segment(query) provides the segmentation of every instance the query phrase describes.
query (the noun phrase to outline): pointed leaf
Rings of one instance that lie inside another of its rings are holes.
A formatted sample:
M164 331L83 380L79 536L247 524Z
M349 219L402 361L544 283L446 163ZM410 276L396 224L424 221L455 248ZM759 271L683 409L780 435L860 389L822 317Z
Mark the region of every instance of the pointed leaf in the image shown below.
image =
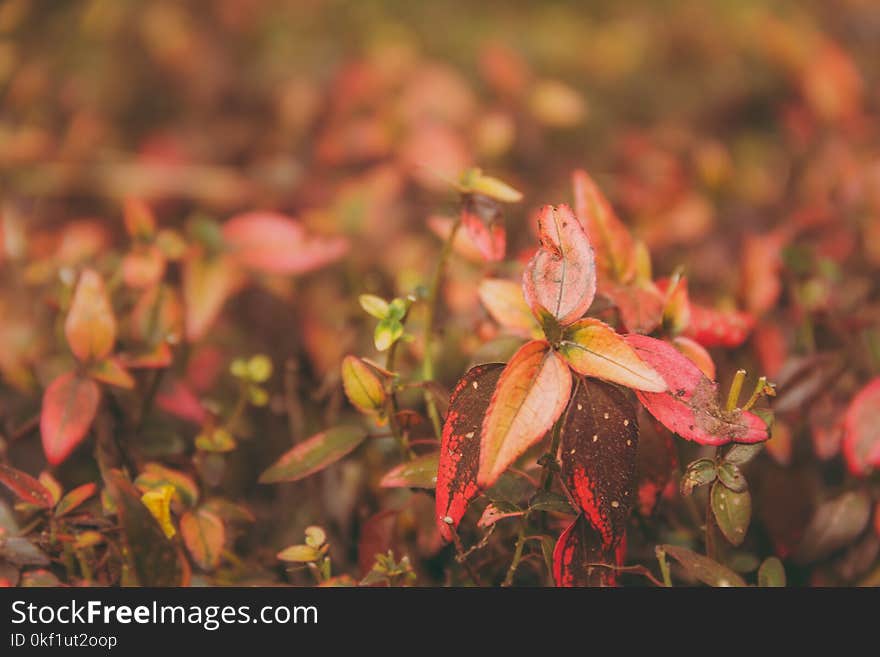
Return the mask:
M213 571L220 563L226 536L225 527L222 520L213 513L205 509L198 509L184 514L180 521L180 530L184 543L197 566L204 571Z
M342 458L355 449L366 437L366 432L362 427L352 426L339 426L317 434L298 444L286 453L260 476L259 483L272 483L296 481L321 470Z
M51 493L36 479L21 471L4 464L0 464L0 482L16 495L20 500L42 508L50 508L55 505Z
M95 380L125 389L133 389L135 385L135 381L129 372L125 369L117 358L110 357L93 364L88 371L89 376Z
M705 445L719 445L731 442L755 443L767 440L768 436L766 424L753 413L736 410L728 412L719 406L717 385L703 375L697 366L669 344L646 336L630 335L624 339L635 349L639 356L656 370L664 379L669 389L661 393L637 391L639 399L648 411L667 428L683 438Z
M809 564L824 559L849 544L860 535L870 521L871 507L871 500L865 491L850 491L836 498L823 503L818 507L804 532L802 539L794 555L795 561L800 564Z
M520 348L505 368L494 391L483 425L480 453L480 463L477 481L482 488L490 487L506 469L528 448L543 437L562 413L570 396L571 376L568 366L546 341L532 341Z
M720 481L716 481L712 486L711 493L711 506L714 518L723 535L732 545L737 546L741 545L745 537L751 517L751 496L747 489L737 493L724 485Z
M523 289L527 303L538 317L544 310L551 315L563 326L570 324L583 316L591 304L596 292L596 275L593 251L586 233L568 205L544 206L538 217L540 248L527 266L523 276Z
M468 504L478 494L477 475L479 466L483 421L497 383L505 366L499 362L472 367L460 380L451 395L448 412L443 428L439 458L436 489L436 515L439 531L446 541L452 541L454 531L464 514Z
M349 245L346 239L309 236L300 223L282 214L271 212L248 212L234 217L225 223L222 230L224 240L237 262L246 267L270 274L299 274L317 269L340 258L348 251Z
M184 580L184 569L181 563L179 553L150 511L141 501L139 491L117 471L109 471L105 476L108 492L118 513L124 547L123 557L139 585L163 587L183 585Z
M61 463L85 438L97 411L101 395L99 386L91 379L79 377L76 373L71 372L60 376L53 381L44 393L40 424L44 452L49 463L55 465Z
M747 584L737 573L707 557L696 553L686 548L673 545L660 546L665 553L677 561L693 578L713 587L743 587Z
M90 498L95 495L98 489L96 483L86 483L74 489L64 496L59 502L54 513L55 517L61 517L69 513L77 508Z
M580 515L561 533L553 552L553 573L556 586L563 587L615 586L617 579L615 569L590 564L604 563L615 566L620 565L620 551L603 549L603 541L599 531L595 529L584 515Z
M869 382L851 401L844 417L843 451L849 471L856 476L867 475L873 468L880 468L880 376Z
M117 329L116 320L105 289L104 282L100 275L92 269L83 271L78 282L65 323L65 334L69 345L77 359L83 362L104 359L112 350L115 342Z
M342 378L344 390L349 401L360 411L366 413L377 413L383 409L385 401L385 392L382 382L371 367L358 358L350 355L343 358L342 369Z
M590 318L585 318L568 327L559 346L559 352L576 372L621 384L631 388L652 392L663 392L668 388L662 377L642 360L623 338L609 326L598 320Z
M619 282L627 282L635 272L635 247L630 233L617 217L609 202L589 175L584 170L576 170L573 175L574 198L577 217L584 225L596 251L596 261L600 277Z
M183 264L183 295L186 337L189 342L197 342L210 330L228 298L235 292L241 281L239 272L228 257L218 256L207 256L199 250L195 250L186 257Z
M437 483L439 462L439 452L433 452L415 458L396 467L384 475L380 483L380 487L389 488L415 488L434 489Z
M687 337L679 336L673 339L672 343L675 348L693 362L707 378L714 380L716 376L716 368L711 356L701 344Z
M635 502L635 469L639 430L634 402L624 391L610 384L590 379L580 379L577 383L562 425L560 446L561 476L571 494L598 535L603 550L612 550L622 538L630 511Z
M522 285L505 279L485 278L479 285L478 294L482 303L493 319L512 333L525 337L541 337L541 330L523 296Z
M464 197L461 217L462 225L470 240L480 253L483 259L489 262L497 262L503 260L506 249L506 232L501 208L495 200L481 194L471 194Z

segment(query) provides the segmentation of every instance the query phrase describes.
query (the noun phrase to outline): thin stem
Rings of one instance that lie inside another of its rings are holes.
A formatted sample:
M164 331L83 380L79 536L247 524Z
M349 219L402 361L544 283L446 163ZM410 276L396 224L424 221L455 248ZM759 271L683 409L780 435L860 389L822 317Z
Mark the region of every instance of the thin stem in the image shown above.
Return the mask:
M513 557L502 585L504 587L508 587L512 585L515 573L522 559L523 548L525 543L526 536L525 532L529 513L527 511L521 519L517 540Z
M461 215L459 214L452 227L449 235L443 245L430 287L427 299L427 313L424 330L424 356L422 372L424 381L434 381L433 343L435 318L438 304L439 293L446 267L452 251L453 243L461 223ZM424 390L424 397L428 414L437 437L441 437L441 428L440 417L433 393L427 385Z
M410 460L415 456L409 443L407 435L403 431L398 419L399 405L397 398L396 381L392 380L387 391L387 411L389 422L389 426L395 439L398 443L405 457ZM401 340L396 340L388 349L386 361L386 369L390 372L396 372L396 364L398 353L398 346ZM402 319L402 324L406 321L408 313Z
M658 546L655 551L660 568L663 584L667 587L672 587L672 584L669 565L666 556L665 550L661 547Z
M558 450L561 437L561 427L565 417L565 413L563 413L554 425L552 430L550 447L544 458L542 481L542 489L546 491L550 490L552 482L553 475L557 465L556 460Z

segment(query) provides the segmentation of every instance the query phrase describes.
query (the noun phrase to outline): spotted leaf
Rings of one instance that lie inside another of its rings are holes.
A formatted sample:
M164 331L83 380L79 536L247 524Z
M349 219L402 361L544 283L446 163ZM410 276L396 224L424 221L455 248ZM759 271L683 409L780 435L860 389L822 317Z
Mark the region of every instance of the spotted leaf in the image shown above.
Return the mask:
M624 535L627 518L635 501L635 470L639 432L634 401L625 391L611 384L584 377L577 382L561 430L560 453L562 479L598 536L603 550L612 550Z
M478 494L477 476L479 465L482 424L495 388L504 368L503 364L493 363L472 367L462 378L451 395L448 413L443 428L436 487L436 513L439 530L445 540L452 540L454 531L464 514L468 504Z
M567 587L615 586L617 581L615 569L595 564L606 564L612 566L622 565L624 548L607 550L603 546L603 541L599 532L584 515L579 515L560 535L553 552L553 576L557 587Z

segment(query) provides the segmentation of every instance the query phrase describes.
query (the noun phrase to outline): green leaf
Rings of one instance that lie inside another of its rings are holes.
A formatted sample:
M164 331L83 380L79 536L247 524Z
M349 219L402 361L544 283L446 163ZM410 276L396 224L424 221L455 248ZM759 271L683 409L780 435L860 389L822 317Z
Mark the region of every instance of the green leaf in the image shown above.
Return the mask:
M680 486L682 496L688 496L692 494L694 488L711 483L716 479L716 466L713 460L704 458L696 460L689 464L682 478Z
M710 586L717 587L728 587L732 586L741 587L747 586L745 582L737 573L707 557L696 553L686 548L669 544L661 546L662 550L681 565L688 573L692 577Z
M735 465L742 465L750 461L762 451L764 447L764 443L756 443L752 444L735 444L723 455L723 461Z
M725 538L734 546L741 545L745 537L751 517L751 497L749 491L735 492L718 482L712 485L711 496L711 507L718 526Z
M359 302L362 308L370 315L378 319L384 319L388 316L389 304L384 300L377 296L370 294L363 294L359 296Z
M340 459L355 449L366 437L366 431L360 426L340 426L317 434L300 443L286 453L260 476L259 483L272 483L296 481L321 470Z
M758 572L758 586L763 587L786 587L786 577L784 568L782 562L776 557L768 557L761 565Z
M537 511L542 511L555 512L569 514L575 514L576 512L571 506L565 496L554 492L541 490L532 499L530 503L530 510Z
M436 487L439 463L439 452L431 452L404 463L387 472L379 483L382 488L415 488L432 489Z
M374 343L377 350L382 351L386 350L403 335L403 326L399 320L390 318L380 320L374 331Z
M748 485L747 480L737 465L732 464L728 462L722 462L717 469L717 476L719 481L732 491L737 492L742 492L748 489Z
M800 564L807 564L826 558L839 549L848 545L863 532L870 519L871 503L869 496L865 491L850 491L819 506L804 533L800 544L794 554L795 561Z
M383 384L372 368L359 358L349 355L344 358L342 366L342 380L345 393L351 404L364 413L376 413L382 410L385 402L385 394Z
M309 563L314 562L320 559L322 554L319 550L311 546L305 545L292 545L276 554L278 559L284 561L298 563Z

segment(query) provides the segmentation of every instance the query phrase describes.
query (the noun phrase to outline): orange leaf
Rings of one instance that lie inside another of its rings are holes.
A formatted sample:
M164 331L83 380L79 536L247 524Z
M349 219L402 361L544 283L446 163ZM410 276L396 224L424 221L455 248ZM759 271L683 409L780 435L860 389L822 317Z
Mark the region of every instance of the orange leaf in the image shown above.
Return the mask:
M191 342L196 342L208 332L214 323L228 298L234 293L240 282L240 274L229 258L221 256L208 257L199 251L192 251L183 264L183 293L185 312L186 338Z
M60 517L76 509L97 492L97 485L94 483L86 483L72 490L61 499L55 510L55 517Z
M869 473L875 468L880 468L880 377L874 379L857 394L850 404L844 417L843 453L850 472L857 476L863 476Z
M212 512L205 509L186 512L180 519L180 531L184 542L195 563L204 571L214 570L220 563L226 535L224 524L220 518Z
M629 281L635 273L636 268L635 249L633 239L624 224L619 220L607 199L589 175L584 170L576 170L573 175L573 180L576 214L585 227L596 252L596 263L600 279L624 283Z
M93 270L87 269L81 274L65 324L65 334L71 349L79 361L99 360L105 358L112 350L115 342L117 329L116 322L101 276Z
M621 336L610 327L597 319L587 318L577 322L566 329L559 347L559 352L572 368L578 373L622 384L631 388L653 392L663 392L667 387L661 376L643 361Z
M134 380L130 373L125 369L117 358L110 357L103 360L92 365L88 371L88 375L92 378L98 381L126 389L133 389L135 384Z
M155 245L146 245L135 248L124 257L122 263L122 271L123 279L126 285L133 288L147 288L160 281L165 271L166 261L164 254Z
M126 198L124 204L124 220L127 232L133 238L145 240L153 237L156 229L156 224L154 216L149 206L141 200L136 198Z
M703 373L708 378L714 380L716 376L716 368L711 356L701 344L687 337L680 336L673 339L672 343L675 348L693 362Z
M526 267L523 277L523 290L527 302L535 314L540 317L542 310L548 312L562 325L570 324L583 316L591 304L596 291L596 275L593 251L586 233L568 205L544 206L538 216L539 235L541 247Z
M568 401L571 389L571 374L564 360L544 341L532 341L520 348L513 356L500 377L483 422L479 469L477 479L479 486L487 489L527 449L542 438L562 413Z
M101 395L99 386L90 379L81 377L72 372L58 376L44 392L40 424L43 448L47 459L51 465L57 465L63 461L85 437L96 414Z
M478 293L481 301L489 313L499 324L513 333L525 337L540 337L542 332L523 296L522 286L512 281L503 279L487 278L480 282Z

